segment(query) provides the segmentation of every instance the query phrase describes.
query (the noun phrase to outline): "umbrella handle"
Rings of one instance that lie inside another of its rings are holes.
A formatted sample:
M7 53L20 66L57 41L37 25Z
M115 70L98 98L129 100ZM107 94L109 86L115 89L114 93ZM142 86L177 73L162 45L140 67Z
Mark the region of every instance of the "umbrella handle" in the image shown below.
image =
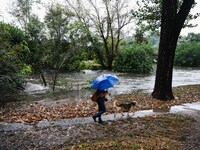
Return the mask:
M108 93L101 93L99 94L100 98L101 98L105 97L107 94Z

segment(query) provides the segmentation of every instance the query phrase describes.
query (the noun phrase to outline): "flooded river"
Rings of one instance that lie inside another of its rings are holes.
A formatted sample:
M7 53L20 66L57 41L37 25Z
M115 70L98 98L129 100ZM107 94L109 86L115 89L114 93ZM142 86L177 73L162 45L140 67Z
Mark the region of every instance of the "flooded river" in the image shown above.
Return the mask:
M122 73L118 73L105 70L91 71L93 70L82 70L84 71L77 72L60 74L59 77L58 86L56 87L56 91L52 92L51 90L51 86L44 87L41 83L40 79L36 77L28 79L25 86L26 90L24 91L30 95L30 99L34 100L51 99L57 100L58 99L73 99L77 100L83 98L87 98L91 95L92 91L90 87L91 87L91 81L96 77L102 74L114 74L118 76L119 80L118 84L114 88L110 88L109 91L111 95L126 94L132 93L140 91L141 92L146 92L150 93L153 89L155 80L155 73L147 74L138 74ZM200 68L174 68L173 73L173 81L172 83L173 87L183 85L200 84ZM48 74L47 78L48 83L51 83L51 78Z

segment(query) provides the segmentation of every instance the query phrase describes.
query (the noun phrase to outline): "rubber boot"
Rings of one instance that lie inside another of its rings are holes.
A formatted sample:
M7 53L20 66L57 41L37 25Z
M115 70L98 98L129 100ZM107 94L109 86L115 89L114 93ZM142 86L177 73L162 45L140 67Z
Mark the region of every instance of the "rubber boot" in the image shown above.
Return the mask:
M94 122L96 122L97 115L96 117L95 115L91 118L93 118Z
M99 116L99 123L103 123L102 118L101 120L101 116Z

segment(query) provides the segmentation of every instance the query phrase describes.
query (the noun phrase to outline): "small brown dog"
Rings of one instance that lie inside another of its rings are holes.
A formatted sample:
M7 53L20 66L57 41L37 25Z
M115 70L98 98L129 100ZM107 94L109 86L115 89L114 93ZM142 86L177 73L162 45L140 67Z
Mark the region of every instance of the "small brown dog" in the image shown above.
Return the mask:
M136 105L138 103L135 101L130 102L132 101L129 102L119 103L118 103L116 100L113 102L113 106L117 109L117 112L120 112L122 116L124 116L123 112L127 112L127 116L129 116L129 112L131 108L132 107ZM114 116L115 118L116 114L115 112Z

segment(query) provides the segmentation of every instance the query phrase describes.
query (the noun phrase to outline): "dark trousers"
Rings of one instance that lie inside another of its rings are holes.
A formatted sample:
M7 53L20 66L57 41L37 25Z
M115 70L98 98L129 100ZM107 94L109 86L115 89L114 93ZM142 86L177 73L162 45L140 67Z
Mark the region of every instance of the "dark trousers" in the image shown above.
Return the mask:
M99 99L97 100L98 108L98 112L92 117L96 119L98 116L99 120L99 124L100 123L102 122L101 115L106 112L105 101L104 99Z

